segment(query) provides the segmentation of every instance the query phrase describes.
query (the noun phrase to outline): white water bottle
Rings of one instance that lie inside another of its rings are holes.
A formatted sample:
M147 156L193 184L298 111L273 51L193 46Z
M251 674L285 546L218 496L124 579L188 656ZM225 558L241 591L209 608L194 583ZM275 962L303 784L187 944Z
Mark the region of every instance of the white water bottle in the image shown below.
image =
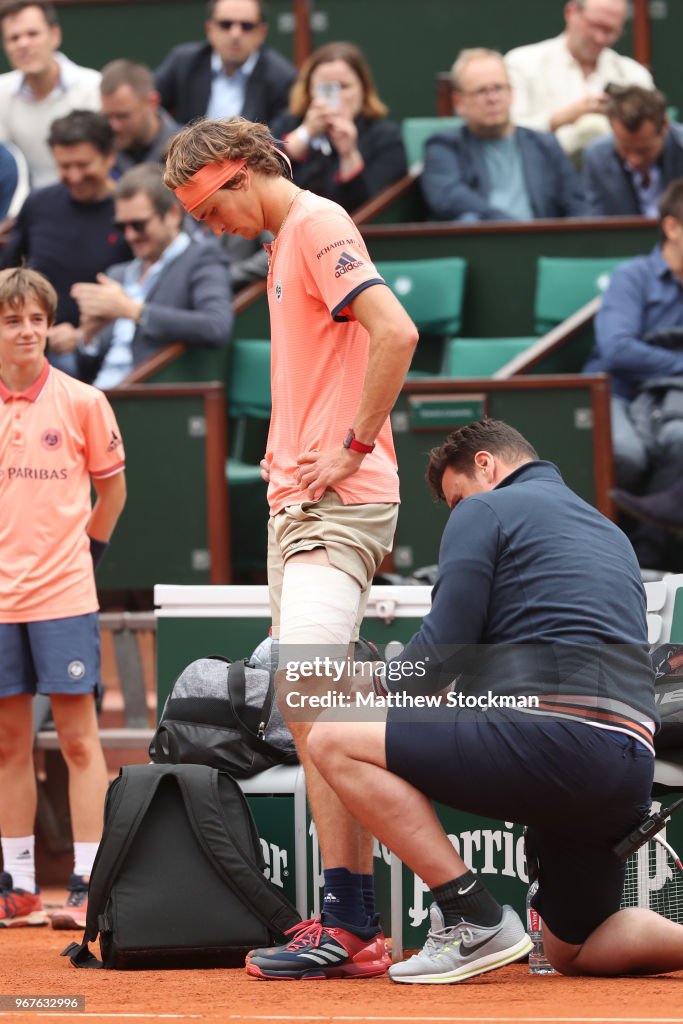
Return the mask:
M531 905L532 899L538 889L538 880L534 880L528 890L526 903L527 913L527 931L534 945L529 954L529 974L555 974L555 970L545 956L542 929L542 922L539 914Z

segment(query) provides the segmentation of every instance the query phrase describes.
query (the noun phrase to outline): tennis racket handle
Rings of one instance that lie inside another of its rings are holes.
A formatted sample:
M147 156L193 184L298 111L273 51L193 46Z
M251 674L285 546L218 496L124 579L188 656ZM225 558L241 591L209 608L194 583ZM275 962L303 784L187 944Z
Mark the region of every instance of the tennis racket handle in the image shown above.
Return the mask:
M668 816L660 812L650 815L640 823L636 829L612 847L613 852L620 860L625 860L648 841L654 835L662 829Z

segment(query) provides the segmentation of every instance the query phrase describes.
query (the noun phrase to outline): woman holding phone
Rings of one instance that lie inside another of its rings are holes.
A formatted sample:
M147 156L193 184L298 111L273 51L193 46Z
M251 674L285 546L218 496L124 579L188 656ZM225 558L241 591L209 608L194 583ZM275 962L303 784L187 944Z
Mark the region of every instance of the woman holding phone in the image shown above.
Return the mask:
M404 175L407 171L406 158L399 126L386 118L387 108L378 95L367 62L359 49L348 41L325 44L314 52L303 65L290 93L289 113L280 116L270 125L274 135L280 139L293 164L295 183L339 204L350 213Z

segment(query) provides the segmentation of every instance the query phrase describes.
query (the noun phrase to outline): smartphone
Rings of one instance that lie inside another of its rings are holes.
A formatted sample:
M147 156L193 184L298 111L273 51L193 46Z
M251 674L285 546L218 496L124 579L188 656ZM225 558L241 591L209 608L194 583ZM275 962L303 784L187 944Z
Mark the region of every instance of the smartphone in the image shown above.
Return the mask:
M340 107L341 99L341 87L339 82L324 82L316 84L314 92L316 99L320 100L333 110L338 111Z

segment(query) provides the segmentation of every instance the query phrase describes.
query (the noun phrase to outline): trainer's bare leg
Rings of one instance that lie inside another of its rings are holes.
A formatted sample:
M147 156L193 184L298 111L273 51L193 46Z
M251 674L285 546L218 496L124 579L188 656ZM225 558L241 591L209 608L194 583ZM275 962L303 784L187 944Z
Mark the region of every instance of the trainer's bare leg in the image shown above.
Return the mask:
M315 724L308 743L309 755L328 784L333 782L337 797L357 820L417 873L431 889L463 874L468 869L451 844L438 818L430 800L406 781L388 771L386 764L384 722L332 722L322 721Z
M90 694L72 695L52 694L51 699L53 715L62 753L68 769L69 801L74 842L98 842L102 835L104 802L108 783L106 765L99 737L94 696Z
M683 925L677 924L645 908L625 908L612 915L600 924L581 945L573 945L558 939L544 923L544 947L546 955L556 969L567 975L584 975L611 976L631 974L653 974L683 970Z

